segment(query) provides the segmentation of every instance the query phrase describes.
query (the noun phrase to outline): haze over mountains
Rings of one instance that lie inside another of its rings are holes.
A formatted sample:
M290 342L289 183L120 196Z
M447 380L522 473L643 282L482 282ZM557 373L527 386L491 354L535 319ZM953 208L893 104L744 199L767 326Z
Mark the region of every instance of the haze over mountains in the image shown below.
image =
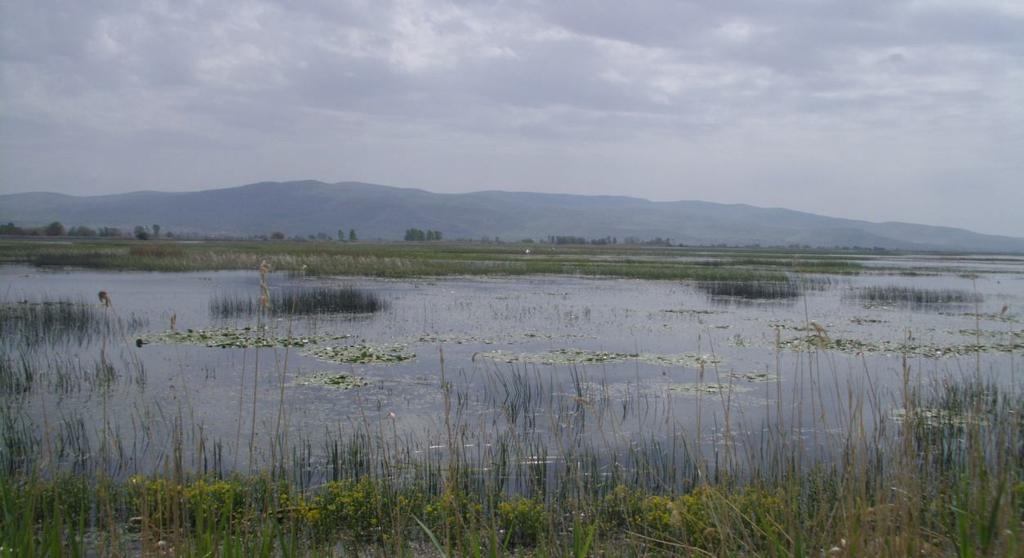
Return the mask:
M68 225L131 227L158 224L167 231L225 235L269 234L278 230L290 236L324 233L334 236L339 229L356 229L361 239L401 239L408 228L440 230L446 239L493 237L509 240L565 235L593 238L603 237L670 238L673 243L783 246L796 244L817 247L853 246L916 250L1024 252L1024 239L981 234L961 229L894 222L881 223L835 218L784 209L693 201L655 202L638 198L493 191L448 194L354 182L326 183L315 181L266 182L237 187L189 192L164 192L144 191L122 194L80 197L51 193L19 193L0 196L0 221L25 226L43 225L56 220Z

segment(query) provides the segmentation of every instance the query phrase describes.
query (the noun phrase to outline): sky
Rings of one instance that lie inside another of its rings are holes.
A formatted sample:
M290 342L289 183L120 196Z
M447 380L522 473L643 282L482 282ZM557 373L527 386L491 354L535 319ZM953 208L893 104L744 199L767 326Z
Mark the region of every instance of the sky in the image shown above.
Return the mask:
M218 1L0 0L0 193L47 191L84 195L143 190L194 190L272 180L361 181L447 192L502 190L628 195L657 200L692 199L788 208L857 219L938 224L1024 237L1024 0L869 0L565 1L287 0Z

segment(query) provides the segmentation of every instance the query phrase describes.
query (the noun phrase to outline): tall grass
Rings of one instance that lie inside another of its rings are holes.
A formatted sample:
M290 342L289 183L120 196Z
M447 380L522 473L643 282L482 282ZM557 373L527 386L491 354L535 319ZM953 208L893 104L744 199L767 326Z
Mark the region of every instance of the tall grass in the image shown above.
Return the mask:
M748 300L791 300L799 297L803 292L800 285L795 282L787 281L783 282L773 281L702 281L697 283L697 288L712 297Z
M61 245L24 242L0 243L0 260L50 266L175 272L232 269L253 269L266 259L276 270L298 273L305 267L307 275L335 276L408 277L464 275L523 275L554 274L665 280L743 281L750 280L785 281L785 271L804 273L857 273L861 267L856 261L813 252L798 255L766 251L707 250L630 247L546 247L533 245L529 255L522 246L461 243L436 243L414 246L409 243L369 243L289 242L273 243L239 242L165 243L141 244L134 242L79 242Z
M964 290L946 289L929 289L891 285L889 286L878 286L861 288L854 291L849 295L853 298L865 302L880 304L922 306L951 304L962 305L979 303L983 301L983 296L978 293Z
M83 301L64 298L51 299L45 298L32 301L0 302L0 337L7 341L12 341L29 346L54 343L58 341L71 341L80 345L98 337L115 333L122 326L115 315L96 304L90 304Z
M269 313L275 315L361 314L378 312L386 308L386 301L372 292L352 287L289 287L273 291L269 306ZM217 295L211 299L209 305L210 315L218 318L251 317L257 315L262 309L258 299L238 293Z
M83 469L73 478L21 459L0 476L1 544L22 553L72 545L78 540L101 541L122 552L156 552L172 545L176 552L319 554L342 548L354 553L398 555L441 551L448 556L509 555L517 553L635 555L1016 555L1024 546L1024 429L1022 396L997 384L971 378L926 384L904 383L901 413L889 413L879 401L836 388L852 396L831 415L812 418L814 428L833 432L812 444L796 410L779 410L746 423L737 416L710 441L680 431L668 438L652 433L618 434L613 415L642 413L657 401L635 393L620 400L578 368L570 394L533 368L489 369L486 400L498 411L483 423L468 406L469 394L445 377L437 388L446 404L437 431L401 433L389 417L367 418L352 430L330 434L316 453L299 432L287 460L250 475L237 475L198 449L218 446L183 427L179 416L170 454L177 457L166 468L141 475L109 477L105 469ZM721 418L733 405L723 396L708 396L706 409ZM46 453L45 444L30 437L17 446L22 454ZM805 411L823 403L811 390L794 404ZM132 528L139 536L117 539ZM586 425L605 424L588 434ZM560 427L542 434L546 424Z

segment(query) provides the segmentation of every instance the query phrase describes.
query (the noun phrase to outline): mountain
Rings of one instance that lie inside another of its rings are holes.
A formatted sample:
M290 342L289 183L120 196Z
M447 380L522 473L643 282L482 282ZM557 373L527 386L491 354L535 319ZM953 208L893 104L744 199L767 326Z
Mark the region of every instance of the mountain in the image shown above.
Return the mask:
M82 197L51 193L0 194L0 221L25 226L43 225L56 220L68 225L132 227L157 223L166 231L229 235L269 234L274 231L303 235L323 232L333 236L340 229L355 229L362 239L401 239L408 228L440 230L446 239L494 237L510 240L550 236L669 238L675 243L782 246L795 244L819 247L853 246L916 250L1024 252L1024 239L981 234L961 229L893 222L880 223L828 217L785 209L693 201L658 202L622 196L592 196L494 191L448 194L354 182L330 184L316 181L266 182L237 187L188 192L141 191L123 194Z

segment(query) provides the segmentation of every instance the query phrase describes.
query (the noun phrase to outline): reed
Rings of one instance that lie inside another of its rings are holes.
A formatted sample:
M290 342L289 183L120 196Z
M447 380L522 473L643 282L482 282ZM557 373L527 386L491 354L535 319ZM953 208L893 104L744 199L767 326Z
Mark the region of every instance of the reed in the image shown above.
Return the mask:
M364 314L379 312L386 308L386 301L372 292L352 287L287 287L272 291L268 308L270 315L286 316L291 315ZM212 298L209 304L210 316L222 319L255 316L263 309L258 299L239 293L218 295Z
M107 336L123 331L126 325L112 313L96 304L91 304L84 301L64 298L44 298L36 300L26 300L14 302L0 301L0 338L28 346L36 346L61 342L71 342L80 345L103 336Z
M796 299L804 293L799 283L788 281L783 282L769 281L702 281L697 283L697 288L713 298L738 299L752 301L782 301Z
M892 285L885 286L867 287L855 290L849 296L860 301L877 304L921 306L938 305L963 305L981 303L984 299L980 293L963 290L945 289L929 289Z

